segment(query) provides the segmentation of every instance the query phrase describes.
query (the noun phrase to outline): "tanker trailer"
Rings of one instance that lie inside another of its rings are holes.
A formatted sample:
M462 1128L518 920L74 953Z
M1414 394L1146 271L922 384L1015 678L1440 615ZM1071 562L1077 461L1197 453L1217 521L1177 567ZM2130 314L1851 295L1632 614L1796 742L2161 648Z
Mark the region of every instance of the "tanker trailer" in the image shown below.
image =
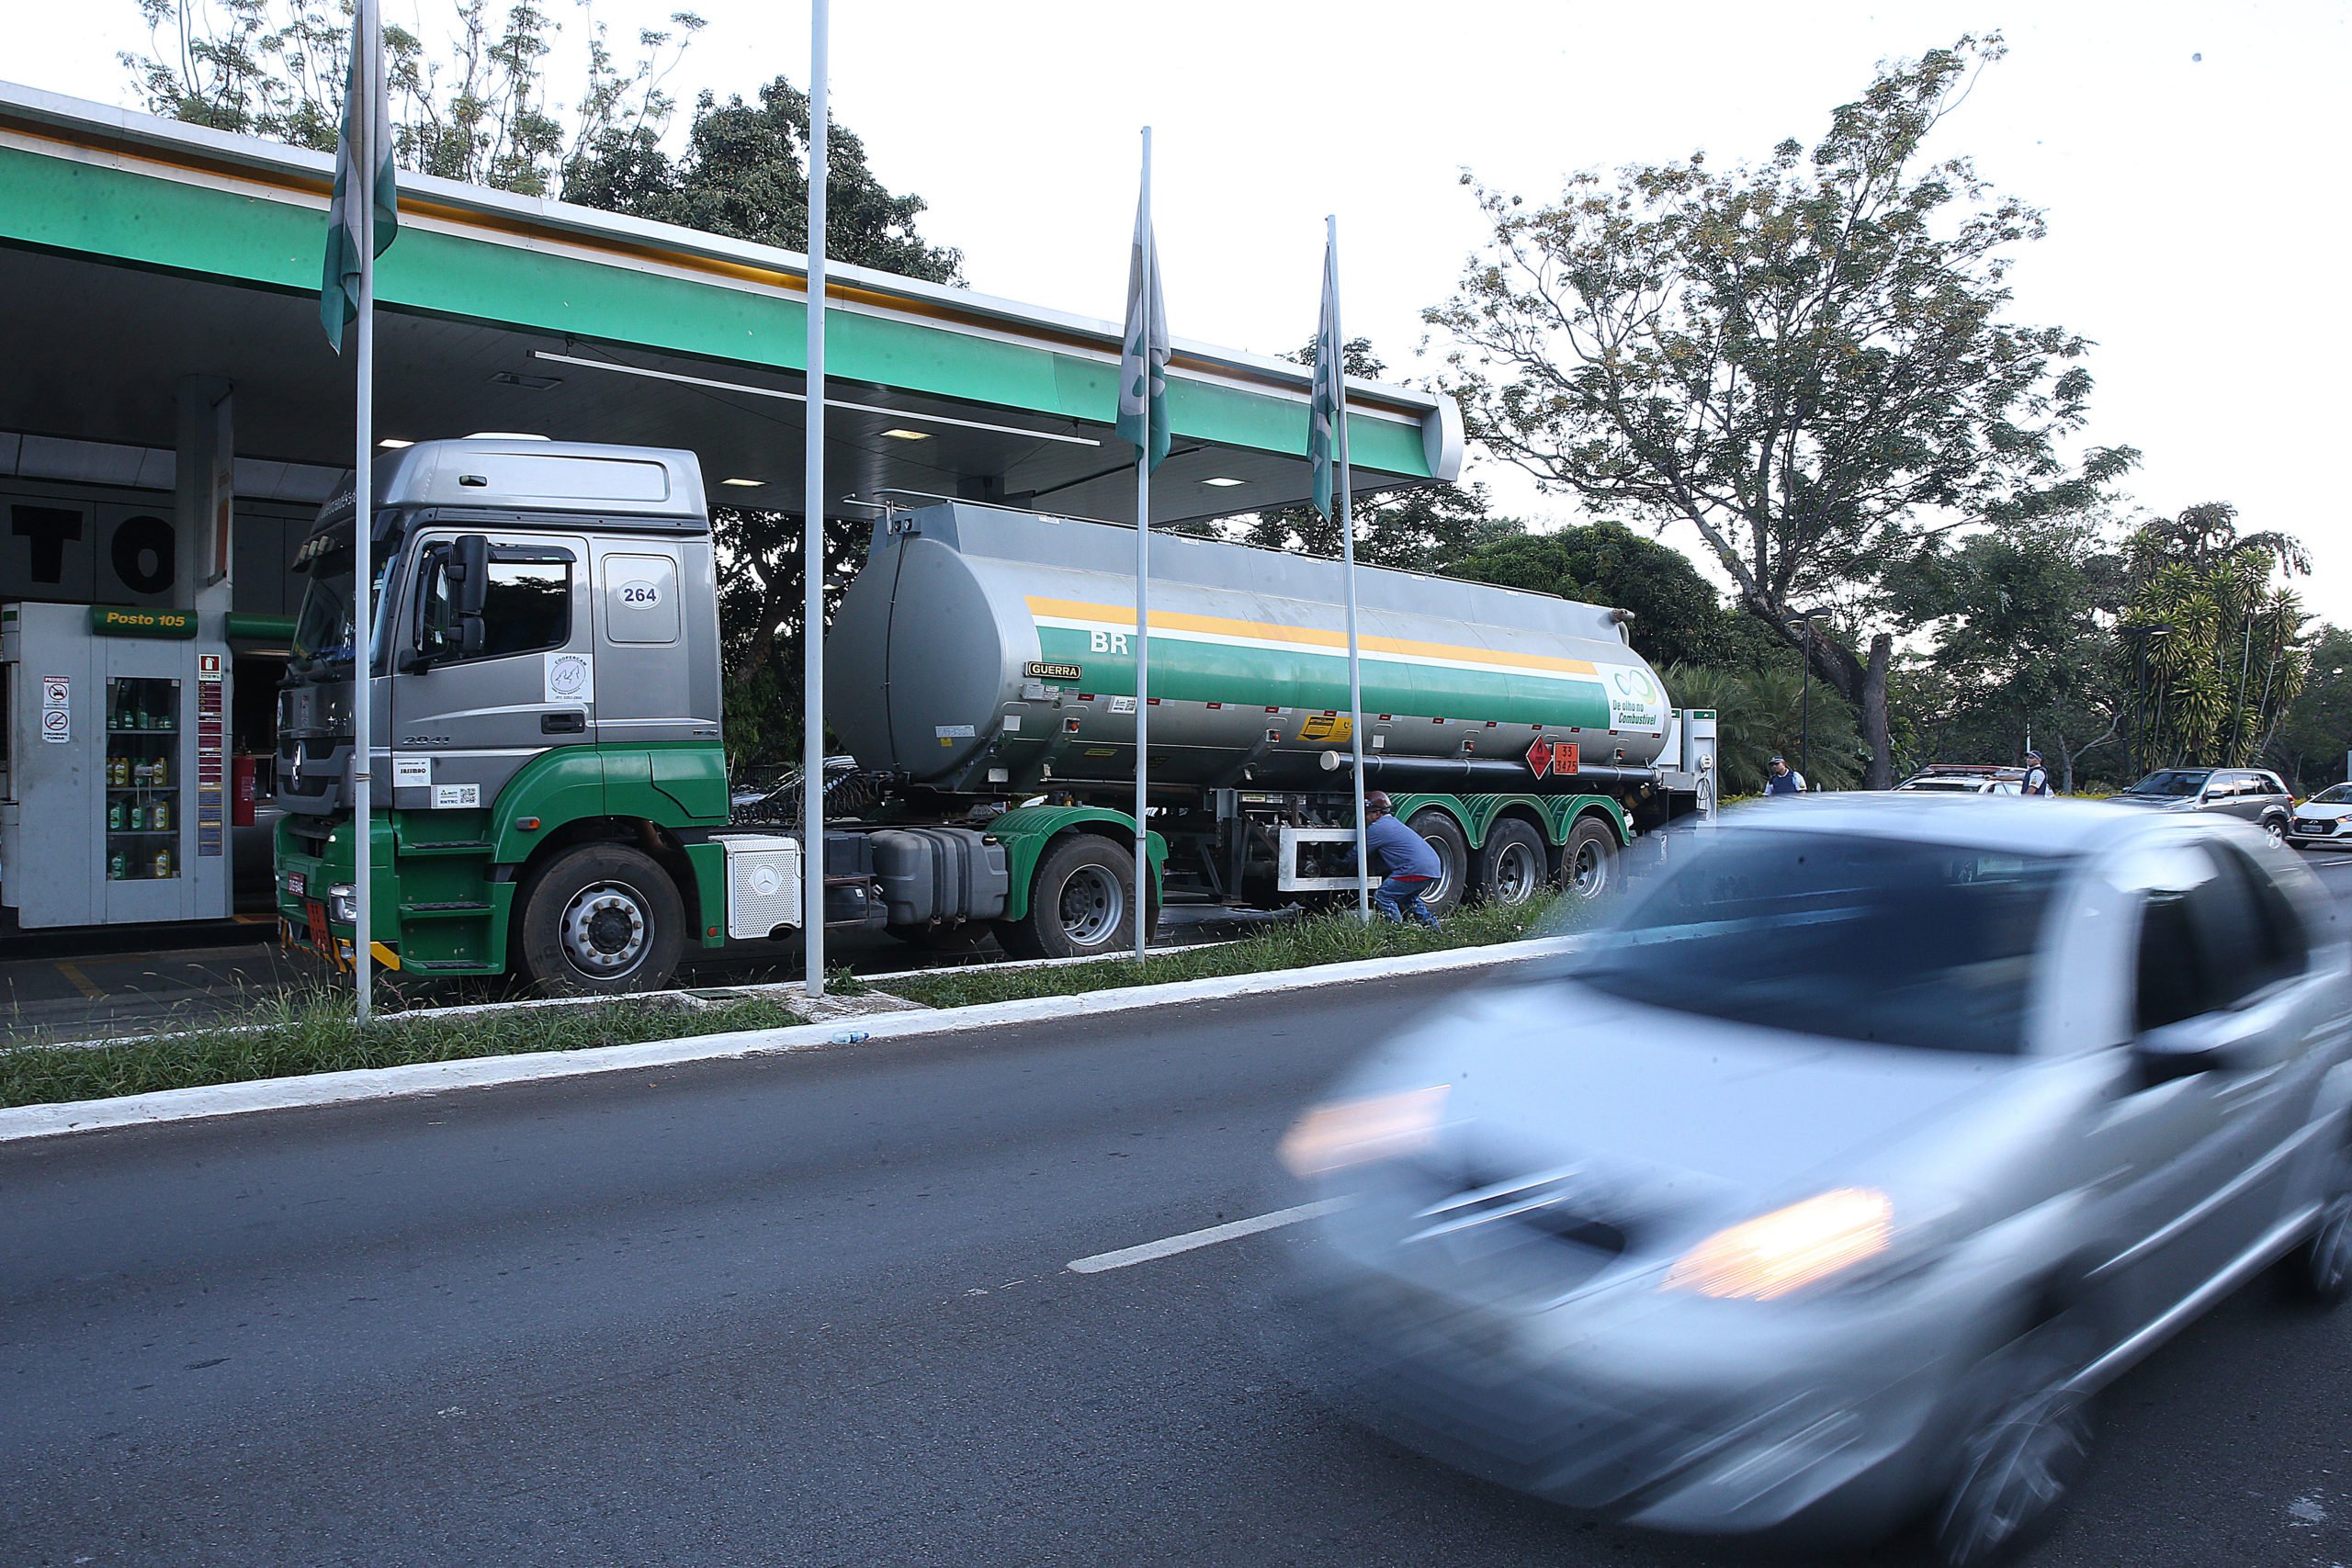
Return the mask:
M827 713L885 813L1024 828L1023 803L1096 807L1111 840L1132 831L1136 697L1131 529L956 502L884 515L828 638ZM1637 832L1705 807L1713 716L1675 715L1658 677L1626 643L1623 613L1546 595L1391 570L1357 570L1366 782L1394 795L1399 817L1433 844L1444 872L1429 903L1442 912L1468 897L1521 901L1550 882L1590 897L1607 887L1616 852ZM1168 845L1162 895L1270 907L1353 893L1353 832L1343 570L1340 563L1171 534L1153 542L1150 663L1150 825Z
M665 985L685 950L770 939L802 919L804 876L820 874L825 924L923 937L990 931L1015 953L1114 952L1136 928L1131 798L1136 708L1128 530L956 503L884 516L827 649L831 715L861 766L829 781L820 853L792 819L762 822L734 809L722 745L718 572L698 461L685 451L485 437L419 443L378 467L372 509L332 499L294 561L309 581L280 705L275 871L284 940L347 965L364 939L384 966L425 978L521 972L548 991L616 992ZM1543 596L1370 570L1361 576L1369 775L1441 853L1440 908L1465 896L1523 899L1550 877L1597 893L1631 834L1703 804L1713 716L1674 715L1610 612ZM1148 886L1166 897L1273 906L1351 893L1350 740L1337 565L1171 536L1156 550ZM351 795L355 519L366 515L386 584L372 659L375 796L364 833ZM363 939L355 885L364 840L374 894Z

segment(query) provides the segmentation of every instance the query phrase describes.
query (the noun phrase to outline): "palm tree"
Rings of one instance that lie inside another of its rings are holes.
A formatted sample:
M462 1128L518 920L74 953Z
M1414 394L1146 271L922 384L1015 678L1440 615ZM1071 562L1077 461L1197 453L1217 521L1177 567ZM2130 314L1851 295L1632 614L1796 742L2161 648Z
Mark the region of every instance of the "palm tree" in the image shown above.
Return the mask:
M2147 763L2246 765L2266 748L2305 680L2309 659L2299 596L2276 580L2309 572L2309 553L2293 536L2273 532L2238 535L2233 507L2209 503L2140 527L2127 544L2130 592L2120 624L2123 630L2165 628L2147 637L2148 686L2142 699L2142 748Z

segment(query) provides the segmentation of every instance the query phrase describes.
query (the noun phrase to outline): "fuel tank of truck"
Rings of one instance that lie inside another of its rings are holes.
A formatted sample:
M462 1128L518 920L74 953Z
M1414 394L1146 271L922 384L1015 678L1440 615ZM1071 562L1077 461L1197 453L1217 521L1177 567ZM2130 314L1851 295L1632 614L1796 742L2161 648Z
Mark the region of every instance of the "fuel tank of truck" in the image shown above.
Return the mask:
M980 794L1132 787L1136 735L1135 536L1131 528L956 502L898 513L876 523L868 561L847 592L826 646L828 718L862 767L897 770L937 790ZM1668 717L1663 682L1626 644L1610 610L1542 594L1384 569L1358 568L1359 636L1366 756L1421 768L1469 760L1480 789L1568 787L1579 769L1600 780L1655 761ZM1169 788L1343 789L1336 764L1351 745L1342 566L1335 561L1157 533L1152 542L1148 681L1150 780Z

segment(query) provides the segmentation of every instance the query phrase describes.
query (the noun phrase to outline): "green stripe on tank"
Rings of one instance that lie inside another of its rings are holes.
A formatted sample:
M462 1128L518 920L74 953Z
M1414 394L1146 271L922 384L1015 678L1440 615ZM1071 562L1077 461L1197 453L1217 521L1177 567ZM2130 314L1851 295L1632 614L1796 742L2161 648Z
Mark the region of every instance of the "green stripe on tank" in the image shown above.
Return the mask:
M1605 690L1598 681L1579 676L1473 671L1367 654L1361 656L1364 707L1367 712L1606 729L1611 719ZM1248 648L1194 641L1155 630L1151 642L1151 694L1161 699L1311 709L1346 709L1350 704L1345 654ZM1082 667L1081 689L1107 695L1135 694L1133 655L1093 652L1090 632L1040 626L1041 659Z

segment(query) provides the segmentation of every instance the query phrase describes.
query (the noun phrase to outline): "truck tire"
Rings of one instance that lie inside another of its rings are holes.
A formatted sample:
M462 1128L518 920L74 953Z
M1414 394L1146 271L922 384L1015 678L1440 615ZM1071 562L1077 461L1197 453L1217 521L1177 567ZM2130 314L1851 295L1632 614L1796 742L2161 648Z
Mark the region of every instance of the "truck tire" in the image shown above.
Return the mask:
M1523 904L1544 888L1547 874L1547 851L1543 838L1534 828L1516 818L1505 818L1493 823L1476 858L1475 889L1479 901L1509 907Z
M1587 815L1575 823L1563 848L1558 877L1561 890L1570 898L1585 902L1599 899L1613 889L1617 877L1618 841L1612 829L1596 816Z
M1091 833L1069 833L1049 843L1032 877L1027 914L996 928L1001 943L1017 956L1038 958L1079 956L1132 949L1135 940L1133 853L1118 843ZM1156 927L1156 900L1148 916Z
M1405 824L1431 845L1440 863L1439 880L1421 890L1421 903L1442 919L1462 903L1470 882L1471 854L1466 837L1453 817L1440 807L1429 807L1416 813Z
M683 901L668 872L645 852L625 844L595 841L561 852L531 874L519 891L514 941L516 965L536 989L546 995L619 994L662 988L672 979L683 952L684 930Z

